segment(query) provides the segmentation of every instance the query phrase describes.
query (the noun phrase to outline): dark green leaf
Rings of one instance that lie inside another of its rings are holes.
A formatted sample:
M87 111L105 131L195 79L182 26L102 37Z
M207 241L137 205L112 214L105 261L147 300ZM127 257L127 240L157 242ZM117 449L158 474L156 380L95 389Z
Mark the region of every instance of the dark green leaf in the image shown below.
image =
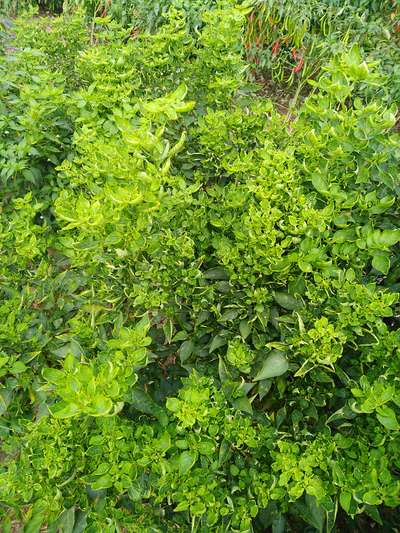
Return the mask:
M193 342L194 341L188 340L183 342L179 350L179 355L181 363L183 365L192 354L195 346Z
M205 272L204 275L205 278L211 280L228 280L229 276L225 269L221 267L217 267L210 269Z
M288 362L283 352L277 350L273 350L267 357L264 362L260 371L256 375L253 379L255 381L259 381L268 379L279 376L283 374L288 370L289 366Z
M303 305L302 301L295 298L291 295L287 293L281 292L275 292L274 294L274 298L278 305L287 310L296 310L300 309Z
M179 470L181 474L185 474L192 468L195 463L197 459L197 454L192 451L188 451L184 450L180 455L178 461Z

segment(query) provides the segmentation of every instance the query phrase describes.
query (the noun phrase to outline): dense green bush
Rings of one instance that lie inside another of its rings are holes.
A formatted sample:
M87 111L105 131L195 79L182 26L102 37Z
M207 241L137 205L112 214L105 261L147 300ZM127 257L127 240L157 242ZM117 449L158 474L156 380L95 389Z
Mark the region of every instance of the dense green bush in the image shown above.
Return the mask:
M13 16L20 14L31 8L35 8L42 12L58 13L71 11L78 7L84 11L88 19L98 16L110 16L123 25L153 31L162 25L168 12L171 7L178 9L185 13L187 28L191 31L196 31L203 25L202 14L217 4L217 0L90 0L2 0L3 4L0 5L0 12Z
M4 532L24 523L25 531L89 531L187 532L310 531L354 530L360 514L388 529L400 502L399 349L398 305L400 229L398 225L400 138L394 129L396 109L386 104L377 90L385 83L376 64L365 62L356 45L336 55L312 84L312 90L296 114L283 116L247 82L242 43L249 8L223 0L204 14L202 30L191 34L182 13L172 8L158 32L133 35L105 16L86 32L81 13L50 19L18 18L0 60L1 253L0 258L0 412L1 416L0 519Z

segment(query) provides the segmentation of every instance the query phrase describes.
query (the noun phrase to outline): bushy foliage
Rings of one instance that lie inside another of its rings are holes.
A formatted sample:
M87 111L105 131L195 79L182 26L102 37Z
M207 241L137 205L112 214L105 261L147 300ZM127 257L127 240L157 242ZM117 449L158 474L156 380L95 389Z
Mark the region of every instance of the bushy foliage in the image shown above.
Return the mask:
M337 514L351 525L362 512L379 524L400 503L399 346L399 229L398 218L400 139L394 129L396 109L376 95L383 82L377 63L366 62L357 46L350 47L325 66L299 111L284 117L247 82L242 44L249 7L224 0L204 14L200 34L192 34L182 13L173 8L158 32L132 35L106 16L86 31L81 13L51 19L23 18L15 21L15 40L0 57L0 174L2 191L0 277L0 411L1 417L0 514L3 531L12 531L16 522L33 532L46 525L48 531L221 532L339 530Z
M359 45L369 61L380 60L382 72L389 78L390 82L380 89L380 98L385 98L387 102L394 101L399 104L399 73L397 57L399 42L399 24L400 16L398 1L367 0L304 0L299 10L299 3L293 0L256 0L248 21L246 33L246 46L248 59L253 63L254 75L278 83L293 85L299 91L305 91L308 79L318 77L322 67L327 65L333 57L353 44ZM377 96L376 89L373 95Z
M20 15L25 11L34 8L43 13L53 13L70 12L77 8L84 10L87 19L92 19L98 17L110 16L124 26L132 26L143 30L154 31L162 25L170 8L174 8L184 12L187 29L192 32L196 31L203 25L202 14L217 5L217 0L88 0L2 0L0 7L0 13L13 16Z

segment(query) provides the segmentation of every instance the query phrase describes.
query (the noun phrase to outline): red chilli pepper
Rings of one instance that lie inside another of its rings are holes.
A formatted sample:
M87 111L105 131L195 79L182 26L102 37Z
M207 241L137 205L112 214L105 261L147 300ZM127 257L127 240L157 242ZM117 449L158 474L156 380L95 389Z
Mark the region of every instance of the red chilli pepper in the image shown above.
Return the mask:
M294 66L292 70L295 74L296 73L300 72L304 64L304 60L303 57L300 57L300 59L298 63L295 67Z
M296 48L293 48L292 51L292 56L294 60L297 60L297 52Z
M110 6L110 0L106 0L105 4L103 8L102 15L100 16L104 17L107 16L107 11Z
M272 49L272 55L275 56L278 52L280 48L281 44L279 39L273 44Z

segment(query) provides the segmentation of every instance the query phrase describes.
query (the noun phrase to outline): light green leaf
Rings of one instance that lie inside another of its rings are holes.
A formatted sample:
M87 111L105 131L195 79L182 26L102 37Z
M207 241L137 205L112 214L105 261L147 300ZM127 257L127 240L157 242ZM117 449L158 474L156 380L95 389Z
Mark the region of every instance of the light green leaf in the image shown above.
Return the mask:
M25 372L25 371L27 368L25 364L21 361L16 361L12 366L9 371L13 374L19 374Z
M187 510L189 506L189 502L187 501L182 501L174 508L174 512L180 512L185 511Z
M50 368L44 368L42 372L43 378L47 381L54 384L58 385L58 384L62 383L65 378L65 376L64 372L58 369Z
M319 174L314 174L312 177L312 183L315 189L322 194L326 194L328 191L328 185L325 179Z
M172 397L168 398L167 397L166 405L167 409L174 413L178 412L180 408L180 400L176 398Z
M344 491L343 490L340 494L340 499L339 497L341 507L342 507L344 511L349 512L352 499L352 497L351 493Z
M49 406L49 409L52 415L56 418L69 418L77 415L81 412L79 408L75 403L70 403L63 401L61 401Z
M94 476L102 476L106 474L110 469L110 465L107 463L101 463L92 474Z
M365 493L362 498L365 503L369 505L379 505L382 503L382 499L372 490L370 491Z
M93 402L91 406L90 413L93 416L104 416L106 415L112 410L113 404L110 398L100 395L95 397Z
M39 533L39 532L44 521L44 512L34 512L32 518L24 526L23 532L26 533Z
M95 480L92 484L91 482L91 488L94 490L104 489L109 488L113 485L113 481L111 475L107 474Z
M1 368L8 362L9 358L9 356L1 356L0 359L0 368Z
M377 408L376 411L376 415L380 423L385 427L390 430L399 430L400 426L397 420L395 412L388 406L384 405ZM374 503L367 502L373 505Z
M372 262L372 266L378 271L386 275L389 272L390 268L390 257L387 255L379 254L375 254L373 257Z

